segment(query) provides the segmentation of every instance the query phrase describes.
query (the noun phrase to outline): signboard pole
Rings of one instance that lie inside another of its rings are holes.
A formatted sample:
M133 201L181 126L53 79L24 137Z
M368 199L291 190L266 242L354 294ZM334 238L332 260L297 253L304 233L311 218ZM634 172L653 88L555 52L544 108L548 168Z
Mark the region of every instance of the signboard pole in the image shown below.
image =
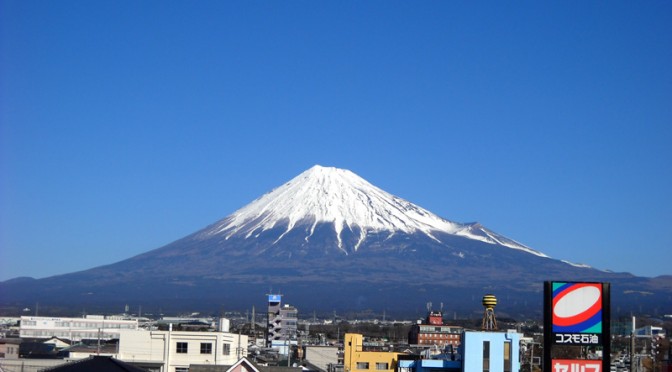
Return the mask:
M611 312L610 287L610 283L602 283L602 297L603 305L602 303L603 315L603 367L605 371L610 370L611 360Z

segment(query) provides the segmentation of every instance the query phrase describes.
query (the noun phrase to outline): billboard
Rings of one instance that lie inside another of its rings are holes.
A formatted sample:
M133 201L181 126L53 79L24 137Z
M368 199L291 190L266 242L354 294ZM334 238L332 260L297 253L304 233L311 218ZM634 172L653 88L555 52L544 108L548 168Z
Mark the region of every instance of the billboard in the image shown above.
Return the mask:
M575 360L557 359L553 359L551 372L602 372L602 360Z
M549 281L544 283L544 370L559 372L590 372L608 369L610 362L610 283L592 282ZM553 359L553 346L593 346L603 351L603 360L583 360Z
M555 344L592 345L598 345L602 343L603 327L603 321L605 310L603 287L603 283L567 282L551 282L551 315L553 339Z
M271 294L269 295L268 296L268 302L281 302L281 296L283 295L275 294Z

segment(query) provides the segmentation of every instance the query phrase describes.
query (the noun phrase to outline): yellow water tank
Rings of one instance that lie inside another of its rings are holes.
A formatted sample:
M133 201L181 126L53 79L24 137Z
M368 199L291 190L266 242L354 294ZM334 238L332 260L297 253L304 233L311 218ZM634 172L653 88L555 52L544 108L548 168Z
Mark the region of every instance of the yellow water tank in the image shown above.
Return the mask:
M497 300L495 296L491 294L487 294L483 296L482 302L483 306L487 309L494 309L494 308L497 304Z

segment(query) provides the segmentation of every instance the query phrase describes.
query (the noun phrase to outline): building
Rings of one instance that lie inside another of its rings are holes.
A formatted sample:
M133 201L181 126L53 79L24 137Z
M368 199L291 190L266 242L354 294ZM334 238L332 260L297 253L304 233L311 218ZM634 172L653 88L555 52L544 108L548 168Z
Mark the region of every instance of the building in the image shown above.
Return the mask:
M260 365L244 357L231 366L218 366L196 365L192 365L189 370L189 372L299 372L308 372L301 367L290 367L268 366Z
M459 353L462 357L463 371L483 371L487 370L491 372L505 372L520 371L520 365L519 359L520 349L520 335L514 331L502 332L491 332L465 331L463 335L463 343L459 349Z
M0 340L0 359L19 359L19 347L22 341L21 339L17 338L4 338Z
M118 338L120 330L138 330L138 320L127 320L109 319L103 316L94 315L90 315L83 318L38 317L32 316L22 316L20 320L20 338L40 338L49 339L53 337L75 341L79 341L85 339L97 339L106 340Z
M372 371L381 372L392 372L396 370L398 359L404 353L384 351L375 351L365 350L364 346L363 337L361 334L346 333L344 339L344 360L343 364L344 368L344 372L368 372Z
M462 372L462 362L445 359L434 359L412 358L406 359L402 358L398 363L398 372Z
M411 359L401 358L398 363L399 372L467 372L478 371L501 372L516 372L520 370L519 354L520 334L511 332L464 331L461 337L462 341L457 354L443 359L427 359L415 358Z
M268 295L268 327L267 346L272 347L280 347L284 345L296 344L298 324L298 309L287 304L282 305L281 300L282 295ZM281 354L286 355L287 353L281 351Z
M141 331L125 330L120 332L119 347L117 358L135 365L152 371L171 372L187 372L191 364L204 365L233 365L242 357L247 355L248 336L224 332L212 332L166 331Z
M63 340L54 339L49 340L50 344L46 344L42 341L29 343L24 342L21 346L34 344L34 346L49 347L49 354L41 357L65 358L69 361L85 360L93 355L104 356L127 363L151 372L187 372L191 365L210 366L230 366L247 354L248 336L228 333L228 319L220 319L221 331L196 332L188 331L172 331L172 325L167 331L134 329L116 329L116 340L94 342L89 345L81 344L62 349L62 353L55 354L54 348ZM20 368L10 370L35 371L42 368L65 363L64 359L55 359L52 365L43 365L39 368L32 369L28 363L32 363L32 359L16 359L21 365L16 364L9 365L0 360L0 370L7 364L7 368Z
M335 366L342 363L339 357L340 355L342 358L342 354L339 354L339 348L336 346L305 346L305 354L306 360L310 361L310 363L324 371L332 370Z
M90 371L107 372L147 372L143 369L135 366L107 356L91 356L85 359L68 363L53 367L44 369L41 371L58 372L86 372Z
M457 348L460 344L460 339L463 329L463 327L446 325L443 321L443 316L441 312L436 312L430 310L425 320L413 325L410 330L408 339L409 345L413 345L431 347L435 347L439 352L449 348Z
M640 328L638 328L634 331L635 337L639 337L650 338L654 336L659 336L657 335L665 336L665 330L661 327L648 325Z

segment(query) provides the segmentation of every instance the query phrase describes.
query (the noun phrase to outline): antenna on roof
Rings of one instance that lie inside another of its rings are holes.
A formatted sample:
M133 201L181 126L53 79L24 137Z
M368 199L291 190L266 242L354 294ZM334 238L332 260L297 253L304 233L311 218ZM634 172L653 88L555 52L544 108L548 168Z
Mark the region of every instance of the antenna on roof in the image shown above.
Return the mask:
M426 307L428 312L431 312L432 310L432 302L427 302Z

